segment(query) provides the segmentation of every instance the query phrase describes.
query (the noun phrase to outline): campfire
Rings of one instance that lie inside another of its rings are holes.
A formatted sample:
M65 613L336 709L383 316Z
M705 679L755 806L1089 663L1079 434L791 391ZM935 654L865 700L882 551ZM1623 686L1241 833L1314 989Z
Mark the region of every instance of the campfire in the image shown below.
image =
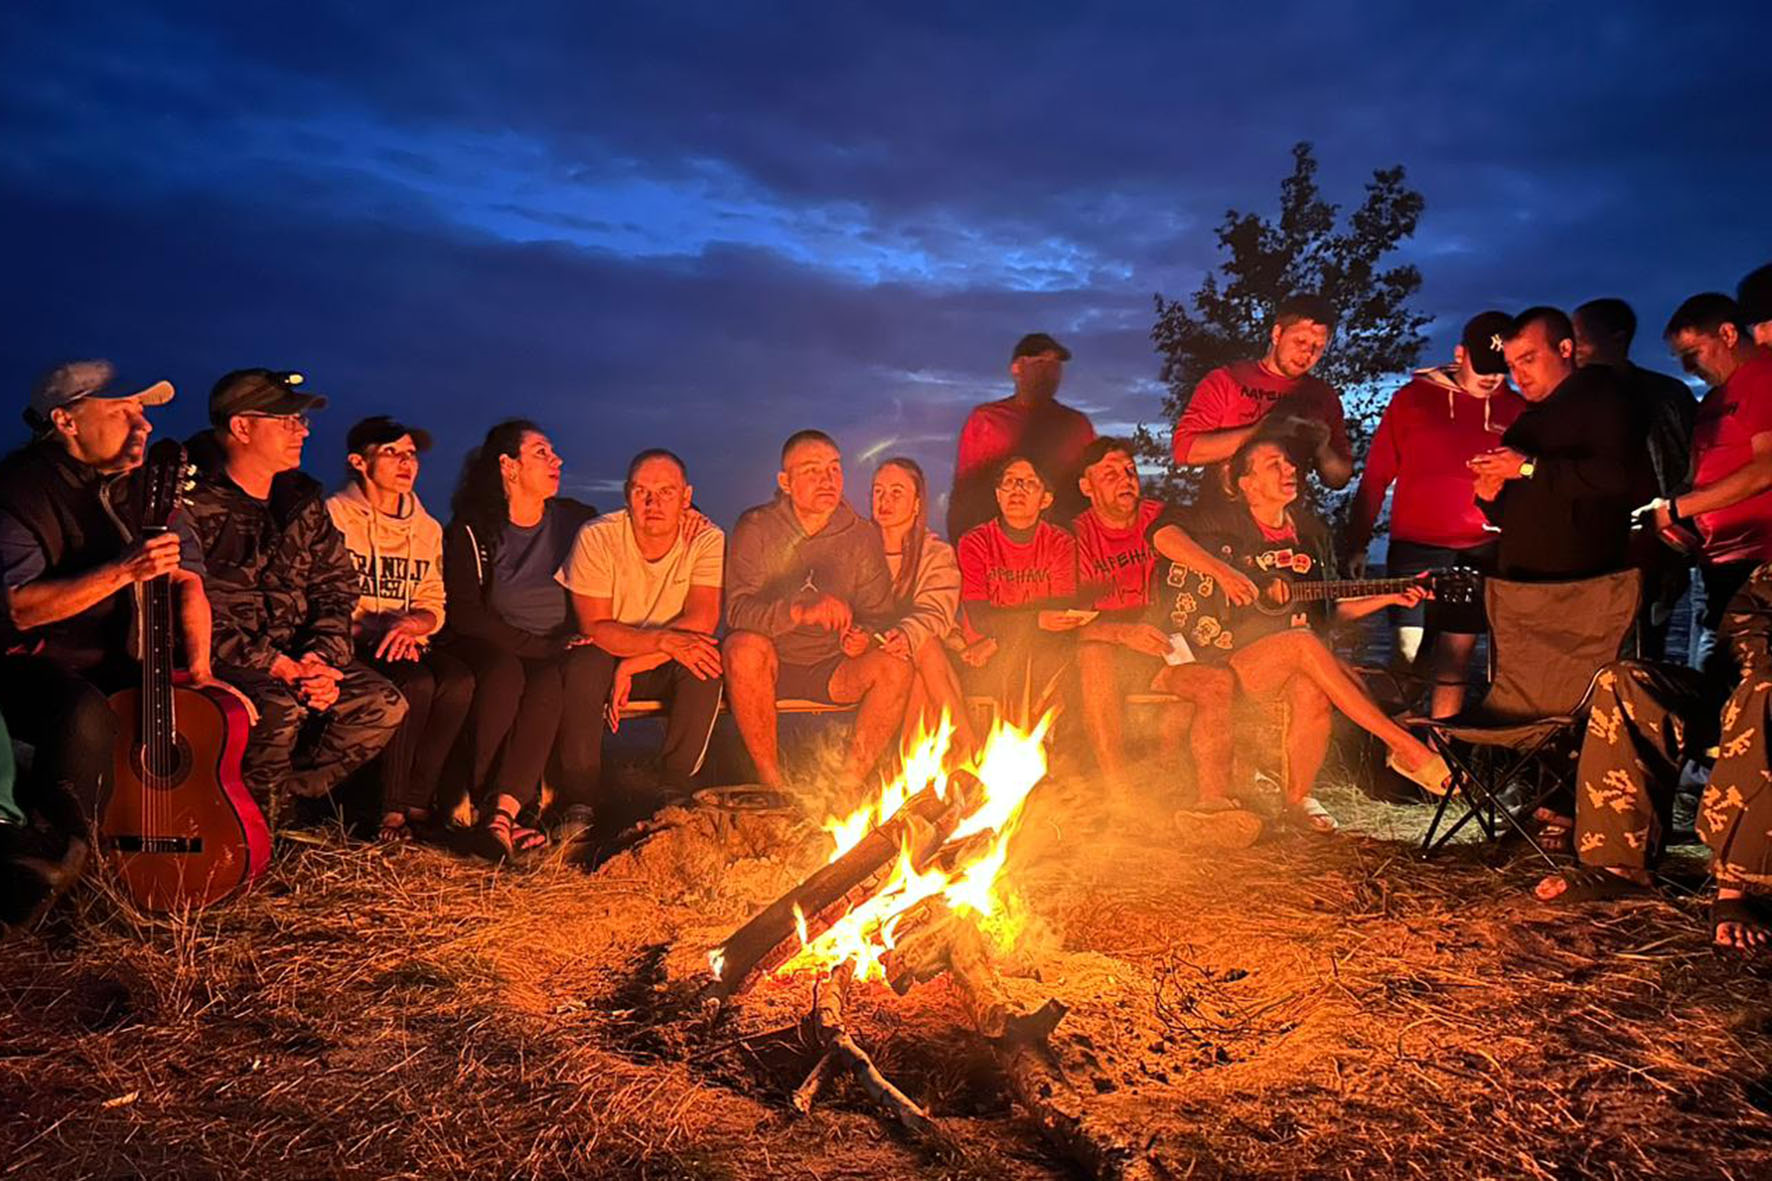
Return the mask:
M1045 1043L1067 1010L1054 998L1031 1008L1014 1004L998 972L996 957L1013 949L1025 915L1004 872L1028 795L1047 777L1046 735L1056 715L1049 712L1028 729L999 720L969 766L948 768L952 728L945 718L933 733L919 733L897 777L883 786L876 799L823 825L832 845L828 860L708 953L710 1001L723 1004L767 983L808 976L816 980L810 1020L824 1053L791 1098L795 1110L807 1115L823 1087L845 1068L884 1111L916 1136L939 1131L927 1112L883 1075L845 1027L844 1011L853 993L869 988L882 1000L944 975L954 984L977 1033L988 1042L1016 1098L1054 1140L1098 1175L1135 1173L1138 1153L1095 1125Z

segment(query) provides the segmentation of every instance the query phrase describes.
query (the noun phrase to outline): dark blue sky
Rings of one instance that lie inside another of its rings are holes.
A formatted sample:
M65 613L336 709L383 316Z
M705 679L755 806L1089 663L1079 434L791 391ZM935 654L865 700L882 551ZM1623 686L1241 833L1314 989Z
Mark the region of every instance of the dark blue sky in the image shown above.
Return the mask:
M1401 161L1428 208L1410 255L1422 266L1437 355L1469 312L1619 293L1635 302L1648 330L1639 351L1665 367L1655 332L1681 296L1732 283L1772 255L1772 4L1472 4L1440 7L1404 2L1101 5L361 2L131 4L21 1L0 12L0 366L21 404L33 375L60 358L97 354L180 387L167 428L195 429L212 379L239 364L299 368L336 401L316 435L309 465L331 480L345 427L363 413L390 412L431 427L440 441L422 488L441 516L461 451L496 418L521 412L543 423L568 459L567 486L611 508L625 456L645 445L677 447L717 520L767 495L779 440L803 425L829 429L851 453L851 498L862 503L874 453L910 451L944 488L965 407L1004 392L1007 351L1024 330L1050 330L1076 351L1063 393L1107 430L1158 417L1150 295L1189 293L1216 258L1211 230L1227 206L1271 208L1293 141L1314 140L1331 197L1353 203L1369 170Z

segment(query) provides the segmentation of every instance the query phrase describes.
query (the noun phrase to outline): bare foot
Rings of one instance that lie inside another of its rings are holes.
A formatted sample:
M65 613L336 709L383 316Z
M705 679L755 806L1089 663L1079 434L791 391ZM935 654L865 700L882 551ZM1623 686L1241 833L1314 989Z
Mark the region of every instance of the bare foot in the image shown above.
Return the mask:
M1716 946L1743 952L1753 952L1763 949L1772 938L1772 931L1756 911L1750 899L1740 889L1720 889L1712 908L1713 936Z

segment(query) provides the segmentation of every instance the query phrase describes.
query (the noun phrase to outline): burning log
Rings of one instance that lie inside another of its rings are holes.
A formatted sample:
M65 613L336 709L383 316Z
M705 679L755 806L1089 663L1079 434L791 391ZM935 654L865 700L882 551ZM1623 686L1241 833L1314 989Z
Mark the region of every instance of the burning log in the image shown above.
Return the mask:
M929 786L910 798L893 817L868 832L854 847L801 882L737 930L709 956L717 974L711 995L724 999L744 990L755 975L776 968L800 949L802 939L811 940L830 928L837 920L878 891L895 868L900 852L907 850L919 870L931 862L983 795L983 786L966 771L952 774L945 799Z
M814 1022L826 1050L805 1081L796 1089L792 1101L794 1108L804 1114L809 1114L818 1091L838 1065L846 1065L872 1099L915 1136L928 1137L937 1131L935 1123L925 1111L886 1078L848 1032L843 1019L844 996L853 977L853 967L844 963L820 983L814 1007Z

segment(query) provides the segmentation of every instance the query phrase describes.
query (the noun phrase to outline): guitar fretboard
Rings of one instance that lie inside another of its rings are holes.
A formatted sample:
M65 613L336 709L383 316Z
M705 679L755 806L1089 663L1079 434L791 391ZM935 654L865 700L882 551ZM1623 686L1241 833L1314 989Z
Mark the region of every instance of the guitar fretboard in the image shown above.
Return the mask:
M1294 583L1289 584L1289 601L1313 602L1328 599L1350 599L1399 593L1413 586L1421 585L1418 578L1397 578L1372 580L1346 580Z

